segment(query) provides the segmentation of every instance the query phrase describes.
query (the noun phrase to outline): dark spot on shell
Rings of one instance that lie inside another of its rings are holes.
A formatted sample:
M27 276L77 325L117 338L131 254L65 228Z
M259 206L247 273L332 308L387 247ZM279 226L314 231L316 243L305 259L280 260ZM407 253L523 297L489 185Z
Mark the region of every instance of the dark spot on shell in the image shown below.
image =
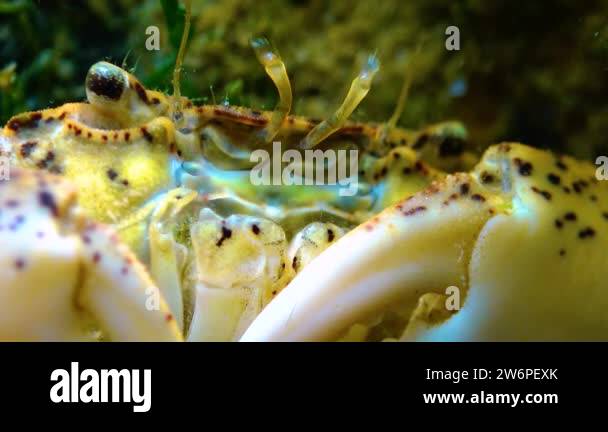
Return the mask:
M292 268L295 270L297 270L298 264L297 256L294 256L293 260L292 261Z
M559 254L559 255L563 257L564 256L566 255L566 250L564 249L560 249Z
M63 112L58 118L60 120L64 120L67 114L67 112Z
M93 255L93 259L92 257L94 263L98 263L101 259L101 254L99 252L95 252Z
M90 132L88 132L87 135L88 138L91 138L92 137L92 133Z
M402 171L402 172L404 175L408 175L411 174L412 171L410 167L404 167Z
M154 97L151 99L151 103L155 105L158 105L160 103L160 99L158 97ZM192 103L189 103L187 107L189 108L192 107Z
M486 198L479 194L473 194L471 197L472 200L481 202L485 202L486 200Z
M416 162L414 166L415 170L426 176L427 174L428 176L429 171L426 165L421 161L416 161Z
M244 124L251 123L260 126L266 125L268 120L262 117L253 116L249 115L242 114L229 108L224 108L216 107L213 112L215 116L227 118L239 122L246 123Z
M594 237L596 233L594 229L590 227L588 227L579 231L578 236L582 239L587 238Z
M529 176L532 174L533 168L532 164L529 162L525 162L518 158L516 158L515 161L518 167L518 171L520 175L525 176Z
M416 150L421 149L429 140L429 135L425 133L419 136L413 145L412 148Z
M491 183L495 180L493 175L486 171L483 171L481 175L481 179L482 183Z
M124 135L125 142L126 141L128 142L130 139L130 134L129 132L125 132Z
M577 217L575 213L573 212L568 212L564 215L564 219L570 221L576 221L577 219Z
M129 181L125 179L124 178L121 182L124 187L129 186Z
M590 196L591 201L596 202L597 202L598 199L596 195L595 196L594 194Z
M251 228L253 233L256 235L258 235L260 233L260 229L258 225L257 224L253 224Z
M108 137L108 136L104 134L100 137L102 137L102 140L107 141Z
M549 173L547 176L548 181L554 185L559 185L561 181L561 178L557 175L553 173Z
M543 190L542 190L535 186L532 186L531 189L536 193L542 196L547 200L551 200L552 196L550 192Z
M21 270L25 267L25 263L24 259L20 258L17 258L15 261L15 268L16 266L17 270Z
M153 137L148 131L146 128L147 127L141 127L140 130L143 136L148 142L152 142L153 141Z
M41 191L38 195L40 206L48 208L51 213L54 217L58 217L58 210L54 196L50 192L46 191Z
M424 206L418 206L405 211L403 213L404 216L409 216L417 214L417 213L425 211L427 208Z
M563 190L564 192L568 194L572 193L571 192L571 189L569 187L565 186L564 185Z
M220 239L216 242L216 246L221 247L224 241L232 237L232 231L228 228L224 226L222 226L222 231Z
M108 178L112 181L113 181L117 178L118 174L117 173L114 169L110 168L111 169L108 169L106 173L107 173Z
M561 170L563 171L567 171L568 168L566 164L561 161L557 160L555 165Z
M460 191L461 195L465 196L469 193L470 189L470 185L468 183L464 183L460 185Z
M172 314L168 313L165 316L165 320L166 322L170 322L174 319L173 318Z
M24 158L28 158L35 149L37 145L37 141L29 141L27 142L26 142L20 146L20 155Z
M44 159L38 162L37 165L38 168L43 169L48 168L55 158L55 155L53 151L48 151Z
M608 220L608 212L603 212L602 215L604 218Z
M146 90L144 88L139 82L135 82L134 88L138 96L145 104L149 104L149 101Z
M561 229L563 227L563 223L560 219L556 219L555 222L555 224L556 228Z
M332 229L328 229L327 232L327 239L331 244L335 238L335 234L333 230Z
M26 117L27 116L20 116L12 119L7 123L7 127L13 131L17 131L21 128L37 128L38 124L42 117L42 113L35 112Z

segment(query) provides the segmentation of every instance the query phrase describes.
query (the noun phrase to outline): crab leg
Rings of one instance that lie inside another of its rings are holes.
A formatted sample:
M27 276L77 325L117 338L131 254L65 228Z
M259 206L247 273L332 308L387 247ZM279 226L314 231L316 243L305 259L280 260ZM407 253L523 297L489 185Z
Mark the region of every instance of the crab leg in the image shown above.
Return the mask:
M187 251L184 246L177 243L174 239L169 222L177 216L179 212L196 198L197 192L182 188L178 188L169 192L153 213L149 229L150 253L150 272L160 288L163 295L169 305L177 323L180 329L183 329L184 323L183 298L181 283L181 277L183 273Z
M464 305L448 315L448 319L439 324L430 319L416 331L404 328L401 336L405 339L434 340L543 340L608 339L608 288L608 255L605 251L608 228L608 190L605 183L595 180L593 166L568 158L558 158L548 153L517 144L504 144L490 148L472 173L450 176L383 213L346 235L309 264L258 317L243 336L242 340L335 340L346 334L354 325L367 325L392 308L399 308L418 320L417 303L424 307L447 309L447 304L429 301L429 295L446 295L448 287L457 287Z
M375 55L370 55L366 63L359 74L352 82L350 88L344 101L337 111L310 131L301 143L301 147L305 149L310 149L316 146L342 126L365 97L370 90L373 79L379 68L379 61Z
M275 84L279 94L279 101L268 124L260 133L264 142L268 143L272 141L290 112L292 103L292 93L291 86L284 63L276 50L273 50L268 40L264 38L256 38L251 41L251 45L259 61L264 67L266 72Z

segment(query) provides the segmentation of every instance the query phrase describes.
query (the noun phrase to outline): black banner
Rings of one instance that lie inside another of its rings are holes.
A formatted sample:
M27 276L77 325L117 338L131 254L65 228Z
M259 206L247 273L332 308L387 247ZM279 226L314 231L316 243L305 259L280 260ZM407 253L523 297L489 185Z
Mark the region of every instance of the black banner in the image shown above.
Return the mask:
M356 344L98 344L6 343L0 345L3 372L1 405L7 414L21 416L36 412L52 418L77 415L125 415L138 419L153 419L175 413L197 413L208 418L226 409L245 415L269 415L274 411L296 414L300 411L312 413L337 412L339 406L362 413L416 413L422 410L499 410L511 414L552 411L558 413L572 411L600 412L607 400L605 393L608 382L605 372L608 345L585 343L422 344L418 343Z

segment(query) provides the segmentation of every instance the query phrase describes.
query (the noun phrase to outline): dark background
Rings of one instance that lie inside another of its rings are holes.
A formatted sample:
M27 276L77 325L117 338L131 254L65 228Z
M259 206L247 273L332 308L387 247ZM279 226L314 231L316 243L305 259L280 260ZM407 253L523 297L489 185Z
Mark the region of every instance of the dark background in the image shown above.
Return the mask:
M415 128L431 122L452 119L462 120L470 131L472 146L481 149L495 142L505 140L519 141L592 160L595 156L608 153L608 0L515 2L503 0L419 1L241 0L193 0L193 24L183 81L183 92L199 103L225 102L269 109L275 104L275 91L247 43L252 36L267 35L284 59L294 87L294 112L319 118L333 111L342 98L361 61L371 52L377 52L383 66L370 93L353 117L361 121L385 121L391 114L407 67L413 67L415 78L400 126ZM134 70L137 76L150 87L168 91L180 26L169 15L179 16L177 1L88 0L72 1L35 0L0 0L0 81L0 124L16 113L83 99L86 70L96 61L106 59ZM161 52L145 51L145 28L156 24L161 30ZM446 26L459 26L462 50L453 53L444 48ZM421 55L412 61L412 51L423 42Z

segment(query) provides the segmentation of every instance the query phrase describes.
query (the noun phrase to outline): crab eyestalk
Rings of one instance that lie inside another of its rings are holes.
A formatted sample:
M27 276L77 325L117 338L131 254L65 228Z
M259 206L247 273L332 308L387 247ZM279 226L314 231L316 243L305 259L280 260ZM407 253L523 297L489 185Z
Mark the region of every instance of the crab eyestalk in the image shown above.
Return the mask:
M268 124L260 133L261 139L267 143L271 142L277 133L290 112L292 103L292 92L290 83L284 63L276 50L272 49L270 42L264 38L254 38L250 43L255 53L258 60L264 67L267 74L271 78L275 85L279 94L279 101Z
M333 133L339 129L345 123L352 113L369 92L374 77L378 71L380 66L378 58L374 55L370 55L360 73L352 82L346 97L342 104L334 114L319 124L309 132L300 145L302 149L312 149Z
M115 65L104 61L100 61L92 65L89 70L85 82L86 96L91 105L100 110L104 115L115 119L118 124L125 125L142 124L162 115L169 107L166 96L158 92L145 89L143 85L130 73Z
M549 153L517 144L503 144L489 149L472 173L449 176L409 199L393 207L346 235L307 266L258 317L241 340L335 340L356 333L366 340L371 332L359 331L383 325L382 318L395 311L406 318L404 324L390 337L423 340L553 340L608 339L608 292L605 281L608 277L608 256L605 251L608 228L608 187L594 178L594 166L568 158L558 158ZM447 303L440 301L450 287L457 287L462 304L446 313ZM439 308L442 323L422 312Z

